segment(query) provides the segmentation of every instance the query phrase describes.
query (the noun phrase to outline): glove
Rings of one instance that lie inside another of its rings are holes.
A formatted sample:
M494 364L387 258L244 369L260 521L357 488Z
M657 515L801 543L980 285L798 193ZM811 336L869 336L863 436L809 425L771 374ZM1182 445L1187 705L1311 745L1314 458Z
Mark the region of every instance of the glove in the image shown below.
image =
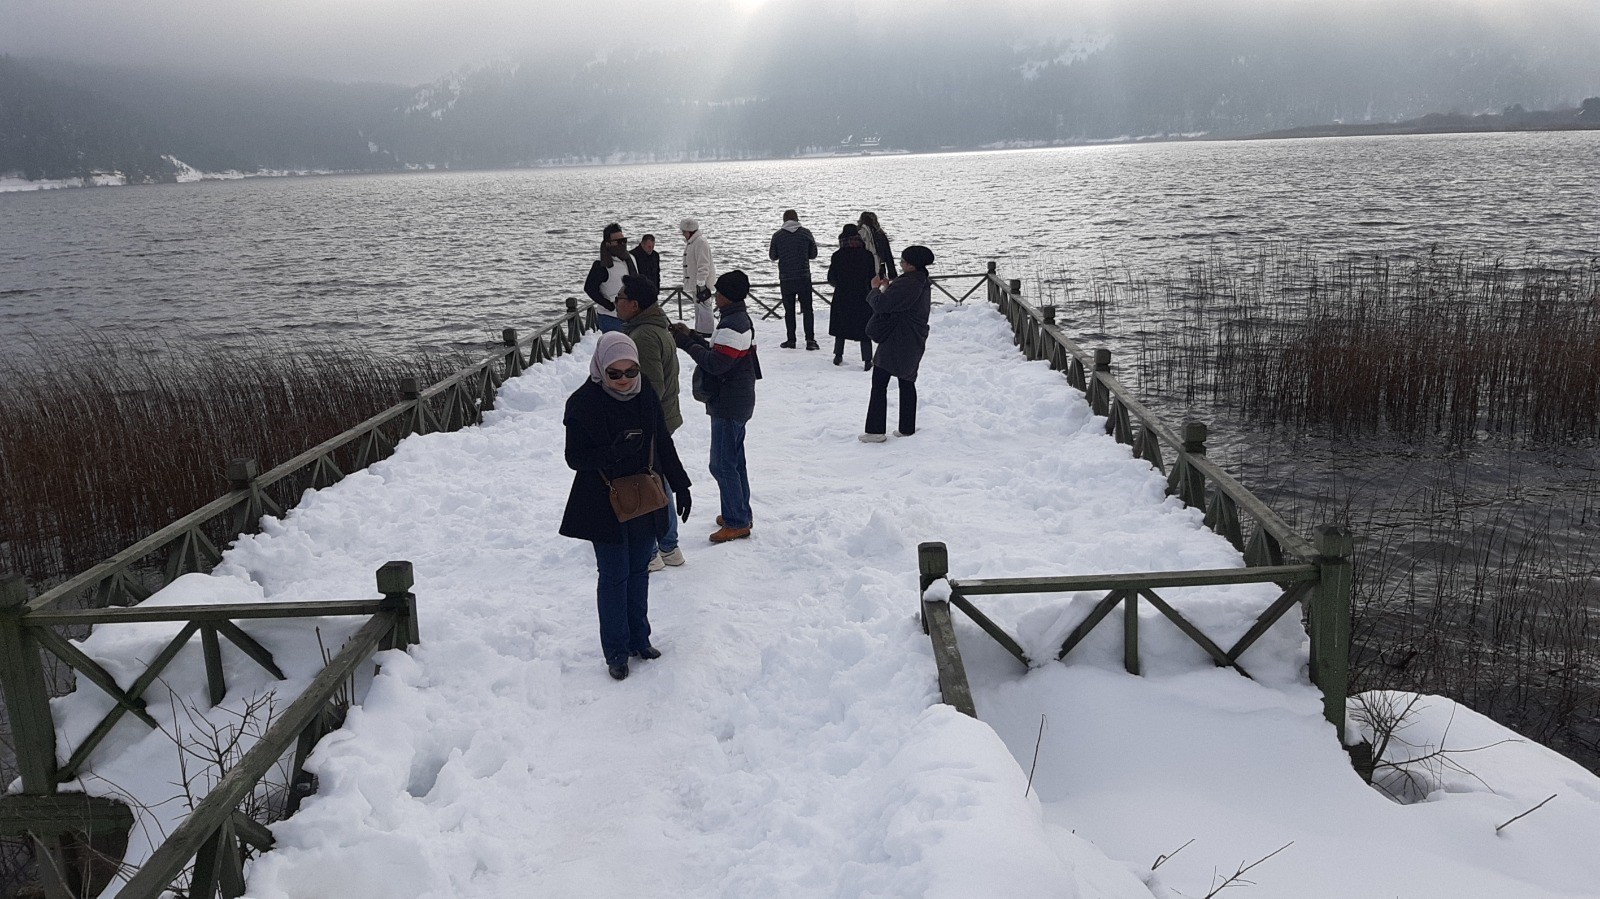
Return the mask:
M697 300L701 302L711 299L712 293L710 286L702 286L697 289L696 294Z
M682 522L686 523L690 517L691 503L691 495L687 487L675 492L674 496L678 514Z

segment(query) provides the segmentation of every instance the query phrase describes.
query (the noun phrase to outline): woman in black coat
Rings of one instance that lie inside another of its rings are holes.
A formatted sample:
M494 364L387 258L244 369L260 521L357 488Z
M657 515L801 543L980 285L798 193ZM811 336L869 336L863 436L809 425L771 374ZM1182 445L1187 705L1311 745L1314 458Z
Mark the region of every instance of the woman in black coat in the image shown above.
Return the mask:
M840 236L840 248L832 254L826 280L834 287L829 322L829 334L834 337L834 365L841 365L846 340L859 341L864 369L871 369L872 345L866 334L866 323L872 312L866 300L875 273L873 258L860 237L856 225L846 224Z
M667 532L668 514L666 507L622 523L610 505L608 480L653 470L665 479L676 498L678 514L687 521L690 507L689 482L664 419L659 398L640 373L637 348L627 334L612 332L601 335L590 368L589 379L570 396L565 407L565 460L575 473L559 531L562 535L593 542L598 571L597 598L601 644L610 675L618 681L628 676L629 655L655 660L661 653L651 645L648 617L648 566L659 536Z
M914 245L905 248L900 262L901 276L893 281L877 278L867 300L874 312L867 325L867 333L878 345L873 361L872 385L865 428L859 440L870 443L886 442L887 390L890 376L897 378L899 383L899 427L895 436L910 436L915 433L917 397L915 383L928 338L932 287L927 268L934 260L933 252L924 246Z
M863 210L858 219L859 235L874 258L876 272L874 277L892 280L896 277L894 258L888 237L883 230L875 213Z

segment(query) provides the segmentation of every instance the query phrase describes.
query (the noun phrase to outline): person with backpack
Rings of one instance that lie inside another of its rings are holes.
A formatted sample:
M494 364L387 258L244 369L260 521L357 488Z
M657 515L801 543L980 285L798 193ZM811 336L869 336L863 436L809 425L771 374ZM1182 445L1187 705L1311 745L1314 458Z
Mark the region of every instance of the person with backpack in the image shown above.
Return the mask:
M747 275L736 268L716 280L714 296L720 315L710 341L698 336L681 323L672 325L676 346L688 353L697 365L693 378L693 396L705 404L711 423L710 471L719 486L722 513L717 518L718 530L709 536L714 544L750 537L753 519L745 450L746 424L753 415L756 396L755 383L761 376L753 324L744 304L750 289Z

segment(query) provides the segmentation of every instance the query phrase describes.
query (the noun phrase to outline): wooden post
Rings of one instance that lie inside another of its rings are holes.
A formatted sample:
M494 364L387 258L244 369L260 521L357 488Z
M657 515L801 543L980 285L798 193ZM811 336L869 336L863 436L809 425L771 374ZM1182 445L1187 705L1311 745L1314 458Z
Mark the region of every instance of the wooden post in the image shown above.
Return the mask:
M1044 306L1041 310L1043 315L1044 321L1049 324L1055 324L1057 320L1057 310L1054 304Z
M251 483L259 474L259 466L257 460L250 458L236 458L229 461L226 468L226 476L229 482L230 490L237 491L250 489Z
M414 377L406 377L401 379L400 386L400 390L403 400L417 400L420 396L419 381Z
M1022 283L1020 279L1010 279L1008 282L1009 293L1014 297L1020 297L1022 293Z
M516 347L518 340L518 331L514 328L505 328L502 332L502 344L507 347Z
M1124 608L1124 660L1126 672L1140 676L1141 672L1138 643L1139 622L1138 611L1138 591L1128 590L1123 600Z
M1335 726L1342 746L1346 731L1346 703L1349 686L1350 621L1351 599L1353 581L1350 558L1353 551L1353 539L1349 532L1336 526L1324 526L1317 529L1315 541L1320 576L1312 596L1309 620L1311 643L1311 677L1324 694L1325 718Z
M389 561L377 570L376 578L378 590L397 613L394 636L391 642L391 648L406 649L421 641L417 618L416 597L410 591L414 583L414 575L412 563L408 561Z
M925 542L918 545L918 559L920 578L919 591L925 591L935 581L948 576L948 547L942 542Z
M997 263L992 260L987 263L988 278L986 278L988 302L992 305L999 305L999 289L997 281Z
M49 695L38 643L23 621L28 598L26 584L20 576L7 575L0 579L0 686L3 690L24 794L47 795L55 793L56 754L55 733L49 705Z
M1109 374L1111 370L1111 353L1109 349L1099 348L1093 352L1093 366L1094 374L1088 382L1088 396L1093 413L1100 415L1109 415L1110 389L1099 379L1101 374Z

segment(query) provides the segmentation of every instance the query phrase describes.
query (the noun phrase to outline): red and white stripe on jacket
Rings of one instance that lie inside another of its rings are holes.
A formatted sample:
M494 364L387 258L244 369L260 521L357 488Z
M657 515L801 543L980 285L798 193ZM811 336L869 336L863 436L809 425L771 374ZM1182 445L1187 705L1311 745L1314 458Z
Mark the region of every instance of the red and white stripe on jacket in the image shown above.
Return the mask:
M712 351L731 359L738 360L750 354L754 348L753 331L742 331L727 327L720 327L713 333L710 343Z

